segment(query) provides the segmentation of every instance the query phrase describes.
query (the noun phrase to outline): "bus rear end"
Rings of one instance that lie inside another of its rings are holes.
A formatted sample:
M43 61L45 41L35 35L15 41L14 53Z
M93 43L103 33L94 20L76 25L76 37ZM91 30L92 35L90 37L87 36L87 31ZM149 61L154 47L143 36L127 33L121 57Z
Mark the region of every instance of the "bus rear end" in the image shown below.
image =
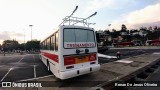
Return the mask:
M62 79L66 79L74 77L85 74L92 72L97 71L100 69L100 65L98 63L97 46L96 38L94 30L91 28L82 27L78 26L63 26L60 28L61 32L60 34L61 38L60 38L62 41L60 45L61 48L59 48L60 57L59 57L62 62L60 66L60 78Z

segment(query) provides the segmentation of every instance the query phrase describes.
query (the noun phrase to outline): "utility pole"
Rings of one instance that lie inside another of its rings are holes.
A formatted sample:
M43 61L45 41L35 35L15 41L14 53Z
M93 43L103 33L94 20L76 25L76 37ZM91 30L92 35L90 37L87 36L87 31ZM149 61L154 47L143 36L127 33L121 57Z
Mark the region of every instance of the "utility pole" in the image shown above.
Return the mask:
M111 24L108 24L109 30L110 31L111 31L110 28Z
M25 29L23 29L24 33L24 52L25 50Z
M29 25L30 28L31 26L31 42L32 40L32 29L33 25Z

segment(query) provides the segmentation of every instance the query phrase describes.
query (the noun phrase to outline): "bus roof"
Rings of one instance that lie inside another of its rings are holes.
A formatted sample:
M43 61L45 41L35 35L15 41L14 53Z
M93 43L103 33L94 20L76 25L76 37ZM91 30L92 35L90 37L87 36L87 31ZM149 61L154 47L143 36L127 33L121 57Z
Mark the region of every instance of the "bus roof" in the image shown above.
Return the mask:
M92 28L84 26L71 25L62 25L58 27L60 28L58 29L69 28L78 28L87 29L94 30L94 28Z

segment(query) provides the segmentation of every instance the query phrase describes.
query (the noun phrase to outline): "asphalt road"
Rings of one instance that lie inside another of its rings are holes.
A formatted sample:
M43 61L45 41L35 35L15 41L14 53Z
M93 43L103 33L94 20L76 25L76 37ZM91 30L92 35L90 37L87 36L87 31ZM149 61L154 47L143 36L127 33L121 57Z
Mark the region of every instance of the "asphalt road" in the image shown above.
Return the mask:
M38 54L29 54L25 55L12 55L0 56L0 81L16 81L28 79L41 77L49 75L51 75L47 70L46 66L44 65L40 59ZM134 56L146 53L151 53L160 51L159 49L152 49L144 50L136 49L130 50L132 49L115 50L109 50L105 52L101 53L103 54L115 56L117 51L120 51L122 55L121 58L125 58ZM99 63L103 64L104 63L115 61L117 59L113 59L99 58Z
M100 53L105 55L116 56L116 52L120 51L121 53L121 59L127 58L139 55L147 53L160 52L160 49L112 49L108 50L104 52L100 52ZM108 59L100 57L99 58L99 63L101 64L110 62L118 60L116 59Z
M29 54L31 55L19 55L7 56L3 57L5 56L0 56L0 80L3 81L17 81L27 79L40 77L44 76L49 75L49 74L46 67L41 61L39 57L39 55L33 55Z

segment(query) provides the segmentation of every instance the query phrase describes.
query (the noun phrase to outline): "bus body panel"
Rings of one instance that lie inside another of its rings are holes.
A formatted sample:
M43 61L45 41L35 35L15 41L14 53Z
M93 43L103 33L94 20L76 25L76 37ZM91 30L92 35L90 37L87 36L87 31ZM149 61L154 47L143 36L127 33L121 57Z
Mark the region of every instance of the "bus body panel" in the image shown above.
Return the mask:
M65 79L77 76L88 73L99 70L100 69L100 65L98 63L97 48L96 41L96 37L95 40L95 47L87 48L88 50L89 48L89 53L87 54L94 53L96 54L96 60L94 62L96 63L92 65L90 63L92 62L90 61L82 63L75 64L69 65L64 65L64 56L79 56L77 55L76 54L76 50L75 48L69 49L65 49L64 46L64 42L63 42L65 40L62 40L66 37L60 39L63 41L61 43L60 41L60 45L62 46L59 46L64 48L60 48L60 50L59 50L61 54L60 57L61 55L60 59L62 60L61 66L60 64L61 72L60 71L61 75L60 73L61 76L62 74L61 79ZM93 29L91 28L84 27L78 26L61 26L60 28L61 34L60 32L61 37L63 37L64 32L63 32L65 28L79 28L88 30L88 29L93 31L94 33L94 37L95 35L95 33ZM85 55L86 54L85 51L86 48L77 48L81 51L83 52L80 52L80 56L82 54L83 56L83 54ZM75 68L67 69L65 68L69 66L73 66ZM92 71L90 71L90 68L92 68ZM79 71L79 74L76 73Z
M100 65L98 63L97 48L97 44L94 30L91 28L79 26L61 26L59 27L58 36L58 51L46 50L41 50L41 54L43 63L47 66L47 60L49 61L50 69L53 74L57 77L61 79L66 79L74 77L88 73L92 72L97 71L100 69ZM78 54L76 54L76 48L72 48L68 49L64 48L64 40L62 39L66 38L64 36L64 32L63 32L65 28L78 28L83 29L90 30L94 32L95 46L96 47L88 47L86 48L90 51L87 53L85 53L85 48L82 47L78 48L81 52ZM67 65L65 61L66 59L66 57L76 57L73 59L76 59L76 63L78 61L78 63L71 64ZM53 57L49 58L50 57L44 55L45 52L49 54L57 55L58 59L58 63L56 60L51 60L54 59ZM79 57L81 58L81 56L86 59L82 59L82 60L87 60L83 62L80 61ZM93 58L91 57L95 56L93 61L89 58ZM77 59L78 57L78 60Z
M58 62L54 59L53 58L54 56L58 56L58 52L56 52L45 50L41 50L41 54L43 63L47 66L47 59L49 62L49 64L51 72L57 77L58 77L60 76L59 71L60 71L59 64L59 60ZM48 53L50 56L47 56ZM50 57L51 57L51 58L50 59Z
M81 68L67 71L65 72L60 72L61 78L62 79L66 79L71 78L77 76L78 76L92 72L98 71L100 67L100 65L96 64L98 65L95 65L88 67ZM90 69L91 68L94 70L90 71ZM81 73L77 74L77 72L78 71Z

